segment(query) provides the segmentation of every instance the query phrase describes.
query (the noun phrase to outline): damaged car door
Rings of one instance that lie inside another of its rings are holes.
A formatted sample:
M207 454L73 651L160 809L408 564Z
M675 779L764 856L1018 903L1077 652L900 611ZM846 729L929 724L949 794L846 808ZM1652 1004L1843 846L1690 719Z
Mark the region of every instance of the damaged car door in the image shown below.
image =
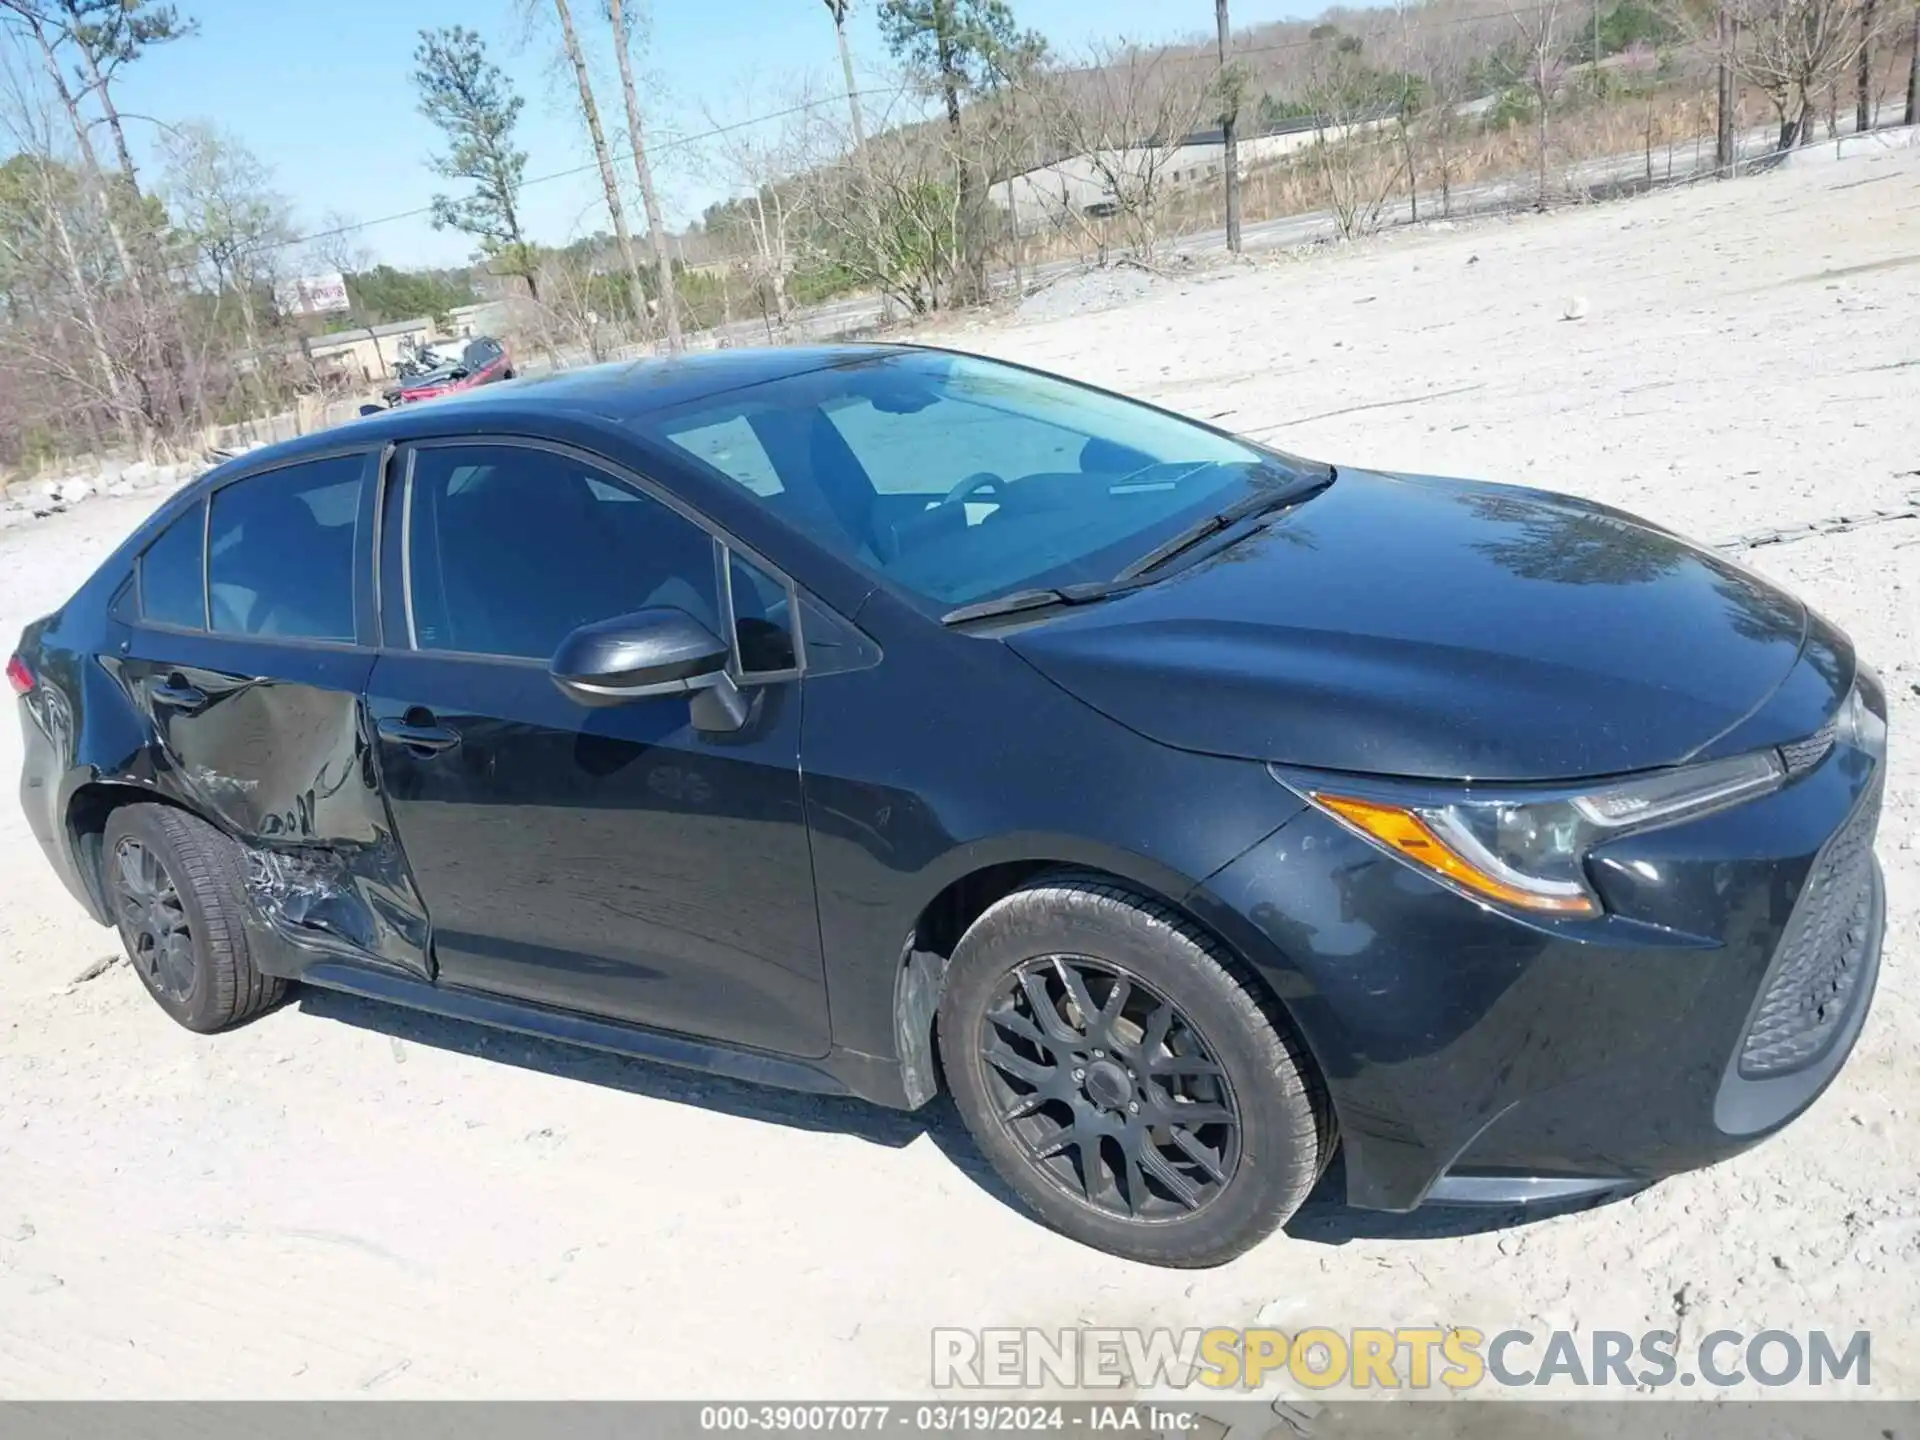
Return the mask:
M828 1050L826 999L799 768L800 689L790 628L791 588L636 482L569 450L505 441L424 442L405 454L404 483L388 487L380 584L384 646L367 689L391 813L430 915L438 983L794 1056L818 1057ZM687 694L658 694L595 705L561 692L548 670L557 648L579 628L664 609L710 641L727 647L743 710L714 727Z
M131 627L119 667L121 685L149 720L155 745L155 781L248 845L248 889L263 918L287 939L308 948L427 975L425 923L388 825L359 704L372 659L368 575L376 451L366 450L308 460L240 478L213 491L161 533L138 560Z

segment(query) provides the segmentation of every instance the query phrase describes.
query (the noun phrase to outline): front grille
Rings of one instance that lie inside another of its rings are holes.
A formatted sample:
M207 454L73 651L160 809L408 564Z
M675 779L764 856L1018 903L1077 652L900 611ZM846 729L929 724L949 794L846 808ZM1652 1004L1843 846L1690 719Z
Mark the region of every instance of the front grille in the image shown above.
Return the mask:
M1804 888L1781 943L1773 973L1744 1042L1738 1070L1744 1078L1763 1078L1798 1070L1821 1056L1849 1008L1862 973L1870 934L1872 907L1872 846L1881 800L1876 788L1829 843Z
M1819 730L1801 740L1781 745L1779 749L1789 776L1796 776L1812 768L1822 760L1833 746L1836 730L1836 722L1830 718Z

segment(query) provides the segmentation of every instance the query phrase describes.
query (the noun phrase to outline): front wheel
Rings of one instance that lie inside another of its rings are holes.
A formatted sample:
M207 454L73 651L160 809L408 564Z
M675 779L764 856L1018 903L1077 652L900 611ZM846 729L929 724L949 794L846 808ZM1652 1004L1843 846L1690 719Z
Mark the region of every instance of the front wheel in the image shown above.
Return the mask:
M977 1143L997 1172L1043 1220L1073 1238L1116 1255L1165 1266L1202 1267L1224 1263L1267 1236L1299 1207L1323 1169L1334 1139L1324 1090L1297 1040L1267 1009L1256 983L1217 943L1171 909L1092 874L1043 876L988 908L957 945L938 1021L941 1053L955 1101Z

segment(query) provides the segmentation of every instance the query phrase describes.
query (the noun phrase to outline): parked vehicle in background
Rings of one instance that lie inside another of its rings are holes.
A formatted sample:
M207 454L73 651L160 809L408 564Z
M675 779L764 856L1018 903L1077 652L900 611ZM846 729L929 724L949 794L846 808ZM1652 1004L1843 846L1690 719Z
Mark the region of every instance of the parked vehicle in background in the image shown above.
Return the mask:
M1869 1012L1885 919L1875 841L1887 743L1884 689L1839 629L1728 559L1613 509L1535 490L1325 466L1039 372L934 350L864 346L724 351L554 375L389 413L235 459L166 502L57 613L29 625L7 670L25 722L25 812L62 882L121 938L153 998L184 1026L210 1032L260 1012L293 980L743 1078L917 1108L946 1086L987 1159L1036 1214L1086 1243L1154 1264L1216 1265L1283 1223L1341 1151L1348 1203L1377 1209L1602 1195L1739 1153L1800 1115L1841 1069Z
M447 358L435 352L423 352L423 359L431 355L430 367L402 377L400 383L388 387L384 395L389 405L413 403L511 378L515 375L508 350L504 343L492 337L477 337L466 342L455 357Z

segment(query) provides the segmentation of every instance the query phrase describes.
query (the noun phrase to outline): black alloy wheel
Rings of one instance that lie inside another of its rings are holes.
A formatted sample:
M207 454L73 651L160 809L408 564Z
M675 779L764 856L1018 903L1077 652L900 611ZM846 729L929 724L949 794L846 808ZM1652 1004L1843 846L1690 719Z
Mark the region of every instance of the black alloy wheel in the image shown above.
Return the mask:
M137 974L158 1005L184 1027L203 1034L218 1030L270 1008L284 993L285 981L263 973L255 964L249 947L245 849L240 843L197 816L169 804L137 803L121 806L108 816L100 850L100 887Z
M1153 1264L1192 1267L1219 1265L1253 1246L1293 1214L1323 1171L1338 1138L1323 1082L1264 980L1190 918L1109 876L1065 870L1040 875L986 908L961 937L948 964L938 1018L939 1055L954 1102L986 1160L1021 1201L1062 1234L1110 1253Z
M177 887L154 849L130 835L118 838L109 872L116 918L131 960L156 998L186 1005L193 989L196 966L193 930Z
M1193 1021L1139 977L1090 956L1053 955L1027 962L1007 976L982 1019L980 1042L1000 1120L1026 1149L1035 1166L1074 1198L1114 1217L1149 1223L1202 1210L1231 1181L1240 1157L1240 1114L1231 1086Z

